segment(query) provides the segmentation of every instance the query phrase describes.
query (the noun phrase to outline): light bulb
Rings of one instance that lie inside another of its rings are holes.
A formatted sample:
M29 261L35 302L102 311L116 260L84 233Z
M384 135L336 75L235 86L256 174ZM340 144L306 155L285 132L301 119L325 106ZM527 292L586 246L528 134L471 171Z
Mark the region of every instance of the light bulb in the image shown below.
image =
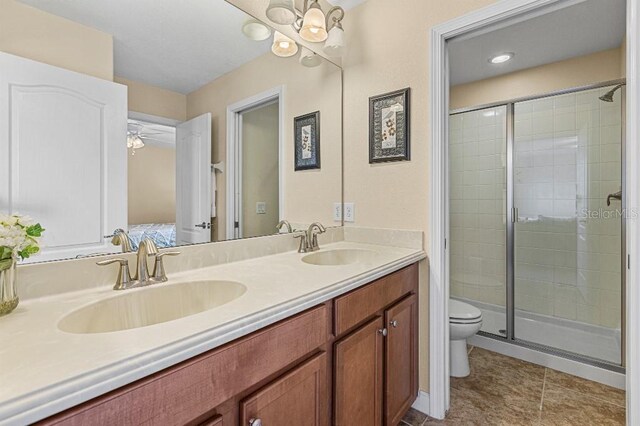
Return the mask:
M276 55L280 57L288 57L292 56L296 54L298 50L297 44L292 40L278 31L274 31L274 39L272 47L272 52Z

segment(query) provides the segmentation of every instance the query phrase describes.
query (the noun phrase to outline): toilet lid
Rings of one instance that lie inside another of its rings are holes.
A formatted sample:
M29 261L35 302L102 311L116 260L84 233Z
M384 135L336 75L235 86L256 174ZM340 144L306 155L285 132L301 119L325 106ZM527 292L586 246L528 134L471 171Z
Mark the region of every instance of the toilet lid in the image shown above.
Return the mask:
M482 315L481 311L477 308L471 305L454 299L449 299L449 319L470 320L480 318Z

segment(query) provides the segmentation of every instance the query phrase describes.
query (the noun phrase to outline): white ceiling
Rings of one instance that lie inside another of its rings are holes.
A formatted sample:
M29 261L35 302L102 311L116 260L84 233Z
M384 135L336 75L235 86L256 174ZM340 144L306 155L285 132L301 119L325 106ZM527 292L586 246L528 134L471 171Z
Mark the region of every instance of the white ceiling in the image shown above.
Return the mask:
M115 75L186 94L270 50L270 40L259 42L249 40L241 32L242 25L250 16L223 0L191 0L187 1L165 0L84 0L80 1L58 0L19 0L24 3L113 35L114 41L114 65Z
M626 6L625 0L590 0L558 10L521 22L470 38L449 42L450 78L452 85L466 83L591 53L620 46L625 32ZM502 52L515 52L515 58L503 64L489 64L488 59Z
M330 3L336 6L341 6L343 9L348 10L353 8L366 1L367 0L329 0Z

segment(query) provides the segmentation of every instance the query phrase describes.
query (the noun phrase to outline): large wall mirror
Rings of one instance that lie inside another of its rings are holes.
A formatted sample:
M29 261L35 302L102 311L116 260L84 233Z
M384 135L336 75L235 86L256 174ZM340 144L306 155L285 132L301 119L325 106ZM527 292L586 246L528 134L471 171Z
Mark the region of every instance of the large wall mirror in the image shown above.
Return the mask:
M327 225L342 225L333 216L334 204L342 202L342 68L290 40L274 45L282 36L267 25L225 1L197 0L183 3L170 0L115 1L3 0L0 27L4 27L0 44L0 213L29 215L44 226L43 251L31 261L47 261L134 250L143 238L152 238L159 248L267 235L287 231L287 227L275 228L285 218L297 230L317 220Z

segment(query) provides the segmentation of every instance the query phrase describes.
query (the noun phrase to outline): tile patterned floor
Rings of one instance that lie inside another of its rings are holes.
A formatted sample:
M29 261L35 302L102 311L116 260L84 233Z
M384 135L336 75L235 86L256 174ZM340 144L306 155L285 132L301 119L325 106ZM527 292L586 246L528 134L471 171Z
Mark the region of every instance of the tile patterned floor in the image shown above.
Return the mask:
M534 425L538 426L555 425L599 425L625 425L625 392L623 391L523 361L478 348L472 348L469 354L471 373L467 378L451 378L451 405L447 418L443 420L432 419L419 412L412 409L403 420L400 426L464 425Z

